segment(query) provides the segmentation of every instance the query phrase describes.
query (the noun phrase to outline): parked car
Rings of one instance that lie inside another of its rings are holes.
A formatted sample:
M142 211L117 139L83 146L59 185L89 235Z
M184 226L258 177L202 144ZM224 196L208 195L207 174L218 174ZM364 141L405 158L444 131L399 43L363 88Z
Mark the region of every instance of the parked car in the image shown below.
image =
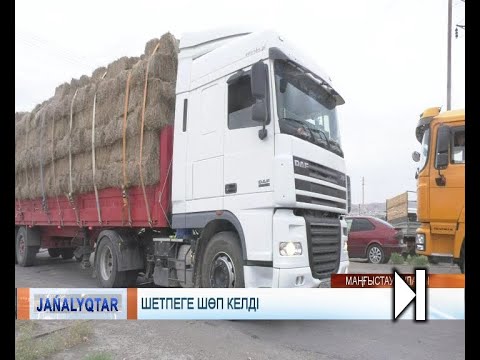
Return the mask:
M392 253L405 253L407 248L403 241L403 235L401 229L396 228L384 220L370 216L354 216L346 218L348 226L348 250L350 258L365 258L372 264L387 263Z

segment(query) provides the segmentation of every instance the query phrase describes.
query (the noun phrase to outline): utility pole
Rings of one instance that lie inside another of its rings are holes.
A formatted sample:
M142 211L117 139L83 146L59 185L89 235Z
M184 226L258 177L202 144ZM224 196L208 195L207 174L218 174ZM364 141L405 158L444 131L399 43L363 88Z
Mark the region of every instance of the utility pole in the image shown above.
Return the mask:
M451 54L452 22L452 0L448 0L448 35L447 40L448 38L447 47L447 111L452 109L451 108Z

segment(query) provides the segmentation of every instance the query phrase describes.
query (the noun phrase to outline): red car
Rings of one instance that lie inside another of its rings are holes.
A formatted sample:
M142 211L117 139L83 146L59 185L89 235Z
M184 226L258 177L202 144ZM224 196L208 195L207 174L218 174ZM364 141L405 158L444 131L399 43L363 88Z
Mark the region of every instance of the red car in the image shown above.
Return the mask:
M348 252L350 258L367 258L370 263L378 264L388 262L391 254L396 252L401 253L406 252L406 245L403 241L403 235L400 229L396 229L392 225L385 221L371 216L354 216L352 217L346 217L348 228Z

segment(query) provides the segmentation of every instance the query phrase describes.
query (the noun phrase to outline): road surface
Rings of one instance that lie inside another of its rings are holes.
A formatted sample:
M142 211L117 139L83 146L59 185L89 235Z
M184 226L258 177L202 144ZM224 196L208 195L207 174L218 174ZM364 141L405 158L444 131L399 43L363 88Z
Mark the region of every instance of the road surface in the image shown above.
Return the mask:
M82 359L89 355L105 353L115 359L185 359L192 360L215 359L223 360L288 359L349 359L433 359L464 359L465 321L430 321L424 324L406 320L394 323L389 321L97 321L93 322L94 334L83 344L56 354L52 359ZM96 279L92 275L92 269L83 270L77 262L49 258L48 253L42 252L37 257L37 266L25 268L15 265L16 287L97 287ZM373 265L362 262L351 262L350 273L391 272L392 265ZM456 266L444 265L431 268L431 272L459 273ZM403 272L408 272L409 267L405 267Z

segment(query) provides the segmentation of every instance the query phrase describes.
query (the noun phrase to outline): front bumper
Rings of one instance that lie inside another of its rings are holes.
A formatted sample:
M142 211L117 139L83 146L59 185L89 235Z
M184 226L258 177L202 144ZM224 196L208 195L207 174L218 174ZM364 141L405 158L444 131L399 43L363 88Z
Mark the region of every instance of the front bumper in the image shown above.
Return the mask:
M245 287L254 288L260 287L277 288L313 288L320 287L322 283L331 281L328 278L320 280L313 277L312 272L310 267L292 268L275 268L251 266L244 266ZM349 260L344 260L340 262L337 274L348 274Z

